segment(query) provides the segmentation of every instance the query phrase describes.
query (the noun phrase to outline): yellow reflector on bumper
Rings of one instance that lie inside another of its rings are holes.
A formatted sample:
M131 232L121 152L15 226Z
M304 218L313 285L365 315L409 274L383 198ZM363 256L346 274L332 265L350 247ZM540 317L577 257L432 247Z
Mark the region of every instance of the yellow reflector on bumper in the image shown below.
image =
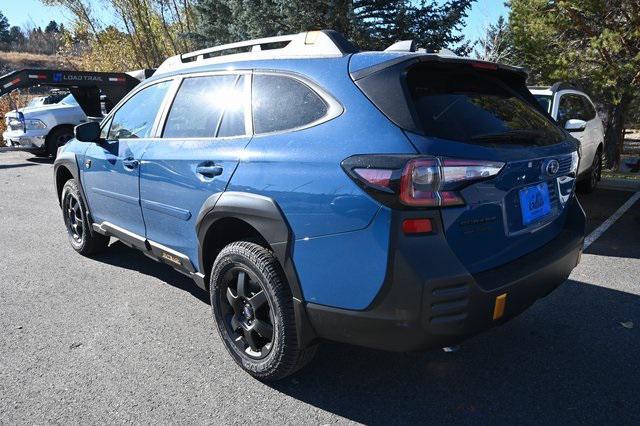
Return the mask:
M504 314L506 303L507 294L505 293L500 295L496 297L493 315L493 320L497 320L501 318Z

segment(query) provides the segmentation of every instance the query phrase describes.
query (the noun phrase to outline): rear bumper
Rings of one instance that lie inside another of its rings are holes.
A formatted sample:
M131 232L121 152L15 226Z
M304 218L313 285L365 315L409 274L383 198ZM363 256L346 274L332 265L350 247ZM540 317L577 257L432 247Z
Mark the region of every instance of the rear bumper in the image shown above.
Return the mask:
M352 311L307 303L306 309L309 320L318 337L373 348L396 351L416 351L454 345L471 336L515 317L538 299L547 295L566 280L578 261L583 244L585 219L584 212L574 196L567 206L564 229L556 238L544 246L514 261L495 269L471 275L459 262L448 246L444 238L429 238L425 249L425 240L397 235L391 245L398 248L389 263L389 268L383 289L369 309L362 311ZM493 320L496 297L506 293L506 303L503 316L497 320ZM394 229L399 229L398 223L416 213L398 213Z

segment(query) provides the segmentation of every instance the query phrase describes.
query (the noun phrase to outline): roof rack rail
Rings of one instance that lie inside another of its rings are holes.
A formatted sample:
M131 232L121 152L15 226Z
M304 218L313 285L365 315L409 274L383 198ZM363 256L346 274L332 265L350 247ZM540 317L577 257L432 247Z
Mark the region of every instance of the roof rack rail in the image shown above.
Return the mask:
M216 46L170 57L162 63L155 73L158 74L186 66L193 66L195 62L214 62L231 60L268 59L282 57L340 56L359 51L338 32L331 30L321 30L256 39Z
M383 50L386 52L415 52L417 49L417 44L415 40L411 39L412 40L404 40L398 41L394 43L385 49Z

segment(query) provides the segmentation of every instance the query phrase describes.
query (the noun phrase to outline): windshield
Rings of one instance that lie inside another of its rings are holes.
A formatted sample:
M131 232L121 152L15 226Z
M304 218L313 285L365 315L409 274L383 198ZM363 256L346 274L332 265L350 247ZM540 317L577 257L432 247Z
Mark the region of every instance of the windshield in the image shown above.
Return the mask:
M35 97L37 98L33 98L27 105L27 107L33 107L41 105L44 103L44 97Z
M70 94L66 96L60 101L60 103L70 105L78 105L78 103L72 94Z
M550 95L533 95L537 102L541 105L543 109L549 113L551 113L552 96Z
M560 142L564 136L561 130L553 123L499 79L487 71L480 71L467 67L440 67L432 65L414 67L409 73L407 79L414 104L426 135L454 141L469 143L535 145L548 145Z

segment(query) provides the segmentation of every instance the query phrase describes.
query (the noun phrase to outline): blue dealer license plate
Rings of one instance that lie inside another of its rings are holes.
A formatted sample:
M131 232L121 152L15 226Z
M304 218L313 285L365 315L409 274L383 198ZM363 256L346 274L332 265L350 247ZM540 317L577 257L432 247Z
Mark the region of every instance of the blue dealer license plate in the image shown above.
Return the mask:
M522 217L524 225L527 225L547 216L551 211L551 205L548 187L546 183L541 183L537 185L524 188L520 190L519 194Z

